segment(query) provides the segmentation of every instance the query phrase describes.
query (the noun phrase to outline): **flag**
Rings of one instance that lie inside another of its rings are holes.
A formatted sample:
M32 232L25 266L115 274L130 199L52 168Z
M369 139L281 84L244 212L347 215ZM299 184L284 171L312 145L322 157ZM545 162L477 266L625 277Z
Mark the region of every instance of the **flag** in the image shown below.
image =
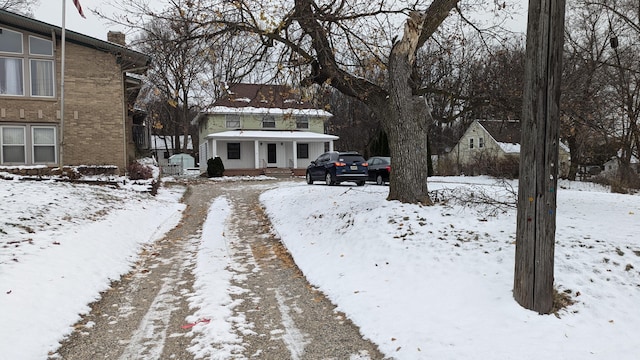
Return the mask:
M83 18L87 18L86 17L83 12L82 8L79 2L79 0L73 0L73 2L79 13Z

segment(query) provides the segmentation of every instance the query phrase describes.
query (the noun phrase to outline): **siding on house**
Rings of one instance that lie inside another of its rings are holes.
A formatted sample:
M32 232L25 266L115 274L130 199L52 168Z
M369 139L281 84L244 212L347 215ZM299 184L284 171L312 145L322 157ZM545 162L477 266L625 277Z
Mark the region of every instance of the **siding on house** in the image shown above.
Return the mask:
M133 114L129 111L135 96L127 101L129 95L138 93L127 88L127 72L136 73L144 72L146 64L150 61L149 57L117 45L68 31L65 52L64 123L60 121L61 99L61 49L60 28L38 21L0 10L0 27L21 33L25 39L34 37L54 42L54 97L31 97L27 90L23 96L0 95L0 126L15 126L48 125L55 126L56 144L56 162L43 164L56 167L61 155L64 166L93 165L115 165L122 174L129 163L136 158L136 145L133 138ZM36 165L28 157L24 164L4 163L0 165ZM16 55L0 53L0 56L10 57ZM64 142L60 145L61 135ZM30 80L25 76L25 82Z
M506 156L519 155L519 149L515 147L511 148L505 145L519 143L519 137L515 143L506 142L513 139L512 135L501 138L502 142L497 142L478 121L474 121L469 127L455 146L448 154L448 159L456 164L465 165L475 162L482 158L492 157L498 159L506 158ZM509 128L512 128L510 123ZM518 151L514 152L516 148Z

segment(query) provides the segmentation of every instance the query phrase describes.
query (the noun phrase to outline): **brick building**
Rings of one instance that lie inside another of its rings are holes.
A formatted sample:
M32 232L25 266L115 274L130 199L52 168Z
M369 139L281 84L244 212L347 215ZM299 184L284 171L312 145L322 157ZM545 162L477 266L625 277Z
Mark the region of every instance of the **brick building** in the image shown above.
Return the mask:
M65 166L95 165L117 167L119 173L124 174L127 165L136 158L136 154L148 147L148 138L143 121L145 116L133 109L141 84L140 75L144 74L150 61L150 56L125 48L123 34L110 32L108 42L66 30L64 93L64 109L61 108L61 28L0 9L0 170L19 167L50 168ZM65 120L60 119L63 111Z

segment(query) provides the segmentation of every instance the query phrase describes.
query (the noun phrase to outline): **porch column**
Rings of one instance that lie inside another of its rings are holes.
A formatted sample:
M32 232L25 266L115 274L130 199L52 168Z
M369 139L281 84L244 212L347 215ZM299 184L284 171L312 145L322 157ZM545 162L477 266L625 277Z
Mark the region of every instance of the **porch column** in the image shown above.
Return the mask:
M297 142L295 139L293 142L293 169L297 168L297 160L298 156L297 151Z
M254 163L255 169L259 169L260 167L260 162L259 155L260 153L259 142L258 140L254 140Z
M218 157L217 150L217 140L213 139L212 141L211 139L211 148L212 146L210 153L212 154L212 158Z
M329 143L329 151L334 151L334 144L332 139Z

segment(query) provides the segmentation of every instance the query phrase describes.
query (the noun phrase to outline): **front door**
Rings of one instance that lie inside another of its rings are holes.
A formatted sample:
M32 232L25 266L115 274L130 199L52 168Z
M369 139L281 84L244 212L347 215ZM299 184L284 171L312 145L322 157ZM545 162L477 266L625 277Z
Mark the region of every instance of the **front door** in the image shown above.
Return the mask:
M268 150L267 158L268 166L276 166L277 160L277 144L272 143L268 143L270 144L267 144L267 152Z

